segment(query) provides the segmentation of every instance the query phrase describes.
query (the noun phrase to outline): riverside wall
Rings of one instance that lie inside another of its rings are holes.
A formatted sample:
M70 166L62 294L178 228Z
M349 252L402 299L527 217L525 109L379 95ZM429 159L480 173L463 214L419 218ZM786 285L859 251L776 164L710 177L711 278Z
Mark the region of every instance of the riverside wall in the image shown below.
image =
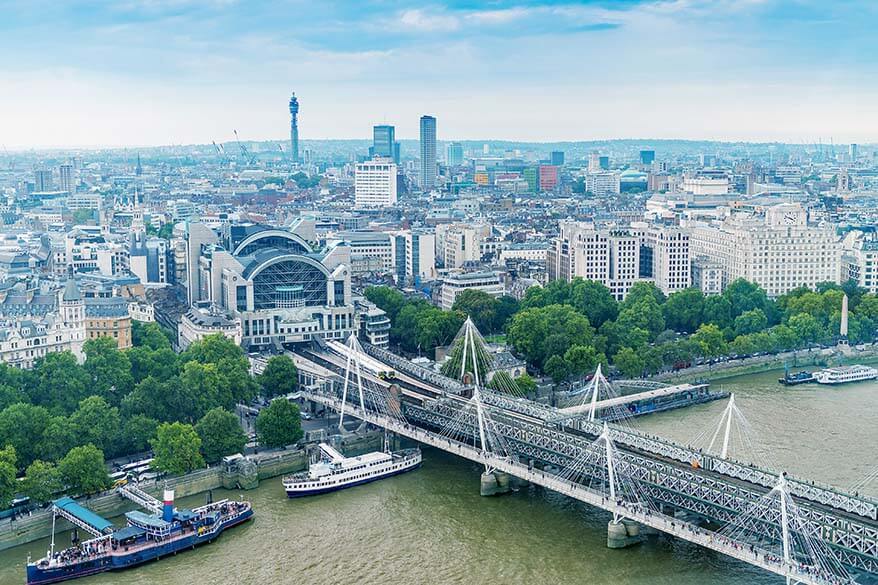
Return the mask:
M259 481L270 479L305 469L308 463L307 448L266 452L251 456L256 468L250 471L253 477L244 478L238 470L226 468L221 464L179 476L165 477L149 482L142 482L137 485L156 498L161 500L163 488L175 489L175 498L186 497L222 488L233 489L250 489L257 486ZM0 551L52 536L52 511L48 508L15 519L0 521ZM110 491L76 500L102 517L111 518L136 508L135 504L115 491ZM346 455L356 455L375 450L381 447L384 434L374 430L337 439L333 441ZM62 532L73 528L66 520L59 517L56 521L56 532ZM35 550L31 553L36 557L45 554L44 550Z

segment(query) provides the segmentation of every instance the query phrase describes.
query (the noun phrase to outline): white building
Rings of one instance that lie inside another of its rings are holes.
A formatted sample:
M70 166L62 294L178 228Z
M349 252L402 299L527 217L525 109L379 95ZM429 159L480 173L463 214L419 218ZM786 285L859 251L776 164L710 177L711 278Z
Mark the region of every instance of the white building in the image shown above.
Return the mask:
M561 222L560 227L560 234L549 251L547 261L547 271L549 280L563 279L569 281L576 277L599 282L607 286L617 300L623 300L631 286L640 279L640 259L641 237L638 233L625 229L597 229L593 224L580 222Z
M459 268L467 262L476 262L481 260L482 254L482 244L491 237L491 228L489 224L480 223L478 224L441 224L436 227L436 240L437 250L441 250L440 255L445 268Z
M433 280L436 278L436 257L437 243L436 233L422 230L405 230L393 234L392 240L396 282L401 286Z
M449 274L443 279L440 304L441 308L448 310L452 308L458 295L466 290L473 289L480 290L495 297L502 296L505 292L505 287L502 278L502 274L498 272L486 271L480 272Z
M585 190L592 193L596 196L606 196L621 193L621 186L620 175L616 172L590 172L586 175L585 182Z
M186 199L176 199L167 201L167 207L169 215L174 223L181 221L193 219L196 215L196 209L193 203Z
M178 347L181 351L186 349L191 343L202 340L205 336L219 333L240 345L242 341L242 325L240 319L230 319L218 313L191 308L181 318L178 330Z
M878 240L873 233L871 238L867 238L862 232L855 231L848 234L844 242L844 249L841 262L841 281L853 280L862 288L873 294L878 293Z
M722 265L706 256L700 256L693 259L691 268L692 274L692 286L699 289L705 295L713 295L720 294L723 290L723 269Z
M657 287L667 295L691 286L690 236L688 230L674 226L649 226L644 232L643 246L651 256L651 275Z
M722 267L723 277L723 288L738 278L744 278L761 286L773 298L800 286L814 287L821 282L840 282L841 243L832 224L809 224L807 211L800 204L781 204L769 208L763 213L741 213L733 215L721 223L694 227L690 239L692 256L704 256Z
M355 172L355 208L377 208L395 205L397 201L397 167L390 159L377 159L356 164Z
M687 173L684 177L681 186L682 191L696 195L724 195L730 193L730 180L727 174L721 171L708 171L704 170L696 173Z
M335 237L344 242L350 247L351 269L353 274L359 274L373 272L391 272L394 268L394 259L392 237L388 234L382 232L366 231L348 231L337 233Z

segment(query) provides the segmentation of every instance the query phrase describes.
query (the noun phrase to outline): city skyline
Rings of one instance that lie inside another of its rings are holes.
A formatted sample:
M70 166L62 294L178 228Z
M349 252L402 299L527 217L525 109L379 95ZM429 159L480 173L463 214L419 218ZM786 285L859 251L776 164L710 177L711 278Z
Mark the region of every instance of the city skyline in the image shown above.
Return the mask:
M356 14L341 4L242 3L234 1L150 1L101 6L75 2L42 6L12 1L5 9L0 49L16 57L0 65L7 91L0 95L0 111L5 112L1 141L7 148L189 144L227 141L236 127L244 140L280 139L289 132L288 98L293 90L301 100L300 139L367 137L372 124L393 124L400 139L417 138L419 116L429 111L443 121L440 139L581 140L648 137L705 140L862 143L875 141L878 113L875 44L869 33L878 7L866 1L833 2L755 0L706 2L691 0L601 2L450 2L425 5L358 3Z

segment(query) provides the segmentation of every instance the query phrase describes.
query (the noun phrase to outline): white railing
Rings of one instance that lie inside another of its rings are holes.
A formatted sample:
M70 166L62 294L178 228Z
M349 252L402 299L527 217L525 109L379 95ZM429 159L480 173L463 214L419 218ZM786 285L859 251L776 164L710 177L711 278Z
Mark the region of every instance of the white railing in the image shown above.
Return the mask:
M769 551L729 539L714 532L705 530L698 526L642 507L639 503L609 502L606 495L590 489L583 485L565 480L556 475L532 468L504 457L499 457L483 452L475 447L439 436L390 417L362 410L349 404L343 406L345 413L422 443L444 450L504 472L534 484L542 486L613 513L615 517L623 517L729 556L806 585L836 585L855 582L849 579L819 574L815 568L795 562L786 562ZM343 408L340 399L305 392L307 398L339 411Z

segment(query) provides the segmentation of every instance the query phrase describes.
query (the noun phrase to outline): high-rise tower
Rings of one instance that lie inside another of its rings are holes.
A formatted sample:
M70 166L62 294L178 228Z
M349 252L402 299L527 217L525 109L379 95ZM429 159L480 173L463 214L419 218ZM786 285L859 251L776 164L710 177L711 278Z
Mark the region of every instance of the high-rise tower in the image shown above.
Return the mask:
M428 191L435 186L438 168L437 169L436 147L436 117L425 115L420 118L420 171L419 175L421 190Z
M299 163L299 148L298 127L297 118L299 110L299 104L294 92L289 100L289 109L291 117L290 126L290 147L291 145L290 155L294 163Z

